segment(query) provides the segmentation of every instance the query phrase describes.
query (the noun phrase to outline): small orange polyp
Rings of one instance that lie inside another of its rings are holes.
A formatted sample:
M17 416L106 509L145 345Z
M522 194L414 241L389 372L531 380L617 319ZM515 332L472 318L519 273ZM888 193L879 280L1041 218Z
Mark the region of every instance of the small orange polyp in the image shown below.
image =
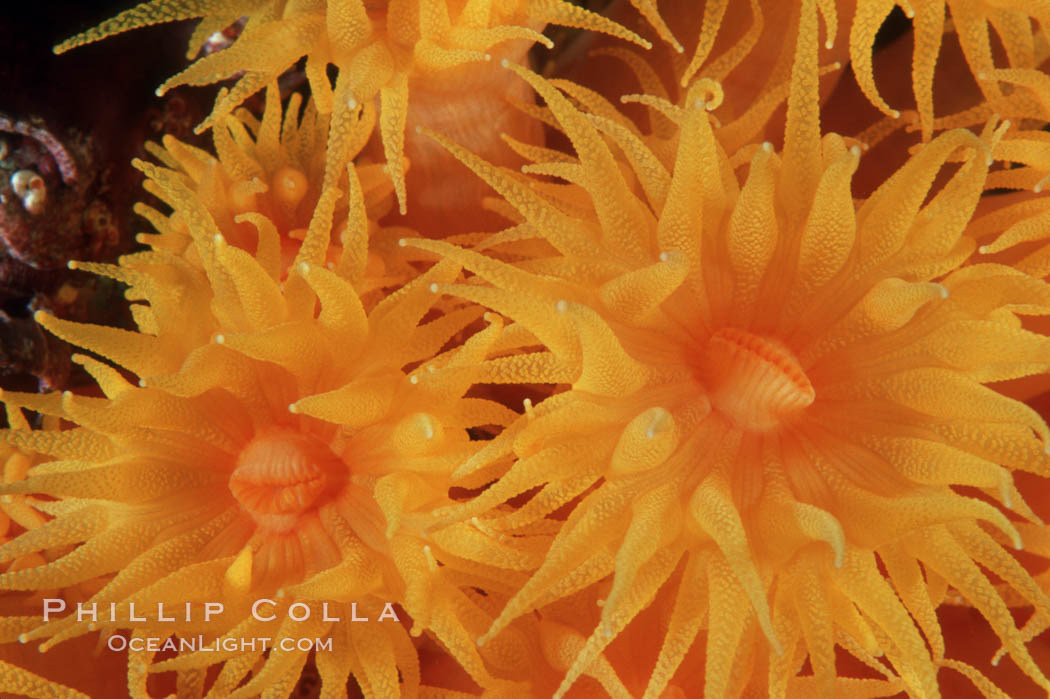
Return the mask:
M272 190L277 199L292 209L305 197L308 186L307 176L299 170L289 167L281 167L272 177Z
M790 350L777 341L734 328L723 328L711 336L701 361L701 376L709 391L712 407L727 417L740 429L752 432L765 432L774 429L811 404L815 398L815 391L799 362Z
M241 451L229 482L231 492L259 526L275 533L289 532L307 511L318 506L345 481L347 473L346 465L322 442L315 437L288 430L273 430L256 435Z

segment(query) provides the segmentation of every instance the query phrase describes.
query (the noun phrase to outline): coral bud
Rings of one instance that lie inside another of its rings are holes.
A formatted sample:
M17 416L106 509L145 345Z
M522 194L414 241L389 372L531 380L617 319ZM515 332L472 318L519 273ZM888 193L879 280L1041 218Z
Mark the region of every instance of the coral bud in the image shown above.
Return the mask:
M302 200L306 193L308 184L306 174L294 168L285 167L280 169L274 174L272 181L274 196L291 210Z

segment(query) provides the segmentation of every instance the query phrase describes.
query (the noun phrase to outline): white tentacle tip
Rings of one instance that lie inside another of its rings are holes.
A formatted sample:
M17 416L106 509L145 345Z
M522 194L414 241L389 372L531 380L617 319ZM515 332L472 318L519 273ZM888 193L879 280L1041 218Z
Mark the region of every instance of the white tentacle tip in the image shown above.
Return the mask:
M423 551L428 567L431 572L437 572L439 566L429 545L423 545Z
M833 547L833 564L836 569L842 569L844 566L844 557L845 553L844 546L839 546L837 547Z
M772 153L774 150L774 146L772 142L766 141L761 144L761 148L768 153Z
M670 413L665 409L661 407L657 407L647 411L650 419L645 431L645 437L650 440L654 439L660 434L670 430L673 426L673 419Z
M555 305L556 312L564 314L568 312L568 302L563 299L557 301Z
M295 414L299 414L299 409L295 403L292 403L288 405L288 409L289 413Z
M422 426L424 439L429 440L433 439L435 435L435 431L432 423L428 421L425 421Z
M436 283L431 283L428 288L431 293L439 293L439 285Z
M214 343L221 345L225 343L226 339L223 334L216 334L213 339Z

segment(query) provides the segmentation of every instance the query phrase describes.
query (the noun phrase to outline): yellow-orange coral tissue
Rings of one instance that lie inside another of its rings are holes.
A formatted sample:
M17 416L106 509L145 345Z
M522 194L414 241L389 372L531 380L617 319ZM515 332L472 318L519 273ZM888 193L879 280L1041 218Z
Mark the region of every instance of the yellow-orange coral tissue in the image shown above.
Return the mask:
M166 137L137 162L152 202L135 208L154 230L136 237L141 247L111 263L69 263L124 285L134 327L105 327L37 313L40 326L83 351L74 357L92 384L45 394L4 391L0 533L0 694L35 697L643 698L1024 697L1050 694L1050 322L1050 156L1049 11L1038 3L1003 1L542 0L150 0L60 44L57 52L150 24L198 17L189 58L211 34L247 17L229 48L203 56L160 88L232 80L201 127L212 131L210 149ZM301 70L307 93L280 94L279 76Z

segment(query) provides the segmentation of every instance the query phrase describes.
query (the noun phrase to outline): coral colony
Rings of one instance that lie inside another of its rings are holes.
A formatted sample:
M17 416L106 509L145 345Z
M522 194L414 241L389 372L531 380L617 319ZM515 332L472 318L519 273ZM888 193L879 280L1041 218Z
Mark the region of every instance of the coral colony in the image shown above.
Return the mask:
M206 149L167 135L134 164L145 176L136 249L111 263L72 258L68 266L122 283L133 324L116 328L38 311L36 323L83 352L72 357L94 384L61 392L6 392L0 515L0 693L39 697L402 697L438 698L1023 697L1050 692L1050 432L1044 417L1050 404L1050 198L1040 192L1050 176L1050 9L1024 0L705 0L578 3L550 0L151 0L60 44L57 53L146 25L195 18L189 66L159 88L222 83L211 114L199 125ZM10 176L18 216L40 215L50 202L44 179L25 168Z

